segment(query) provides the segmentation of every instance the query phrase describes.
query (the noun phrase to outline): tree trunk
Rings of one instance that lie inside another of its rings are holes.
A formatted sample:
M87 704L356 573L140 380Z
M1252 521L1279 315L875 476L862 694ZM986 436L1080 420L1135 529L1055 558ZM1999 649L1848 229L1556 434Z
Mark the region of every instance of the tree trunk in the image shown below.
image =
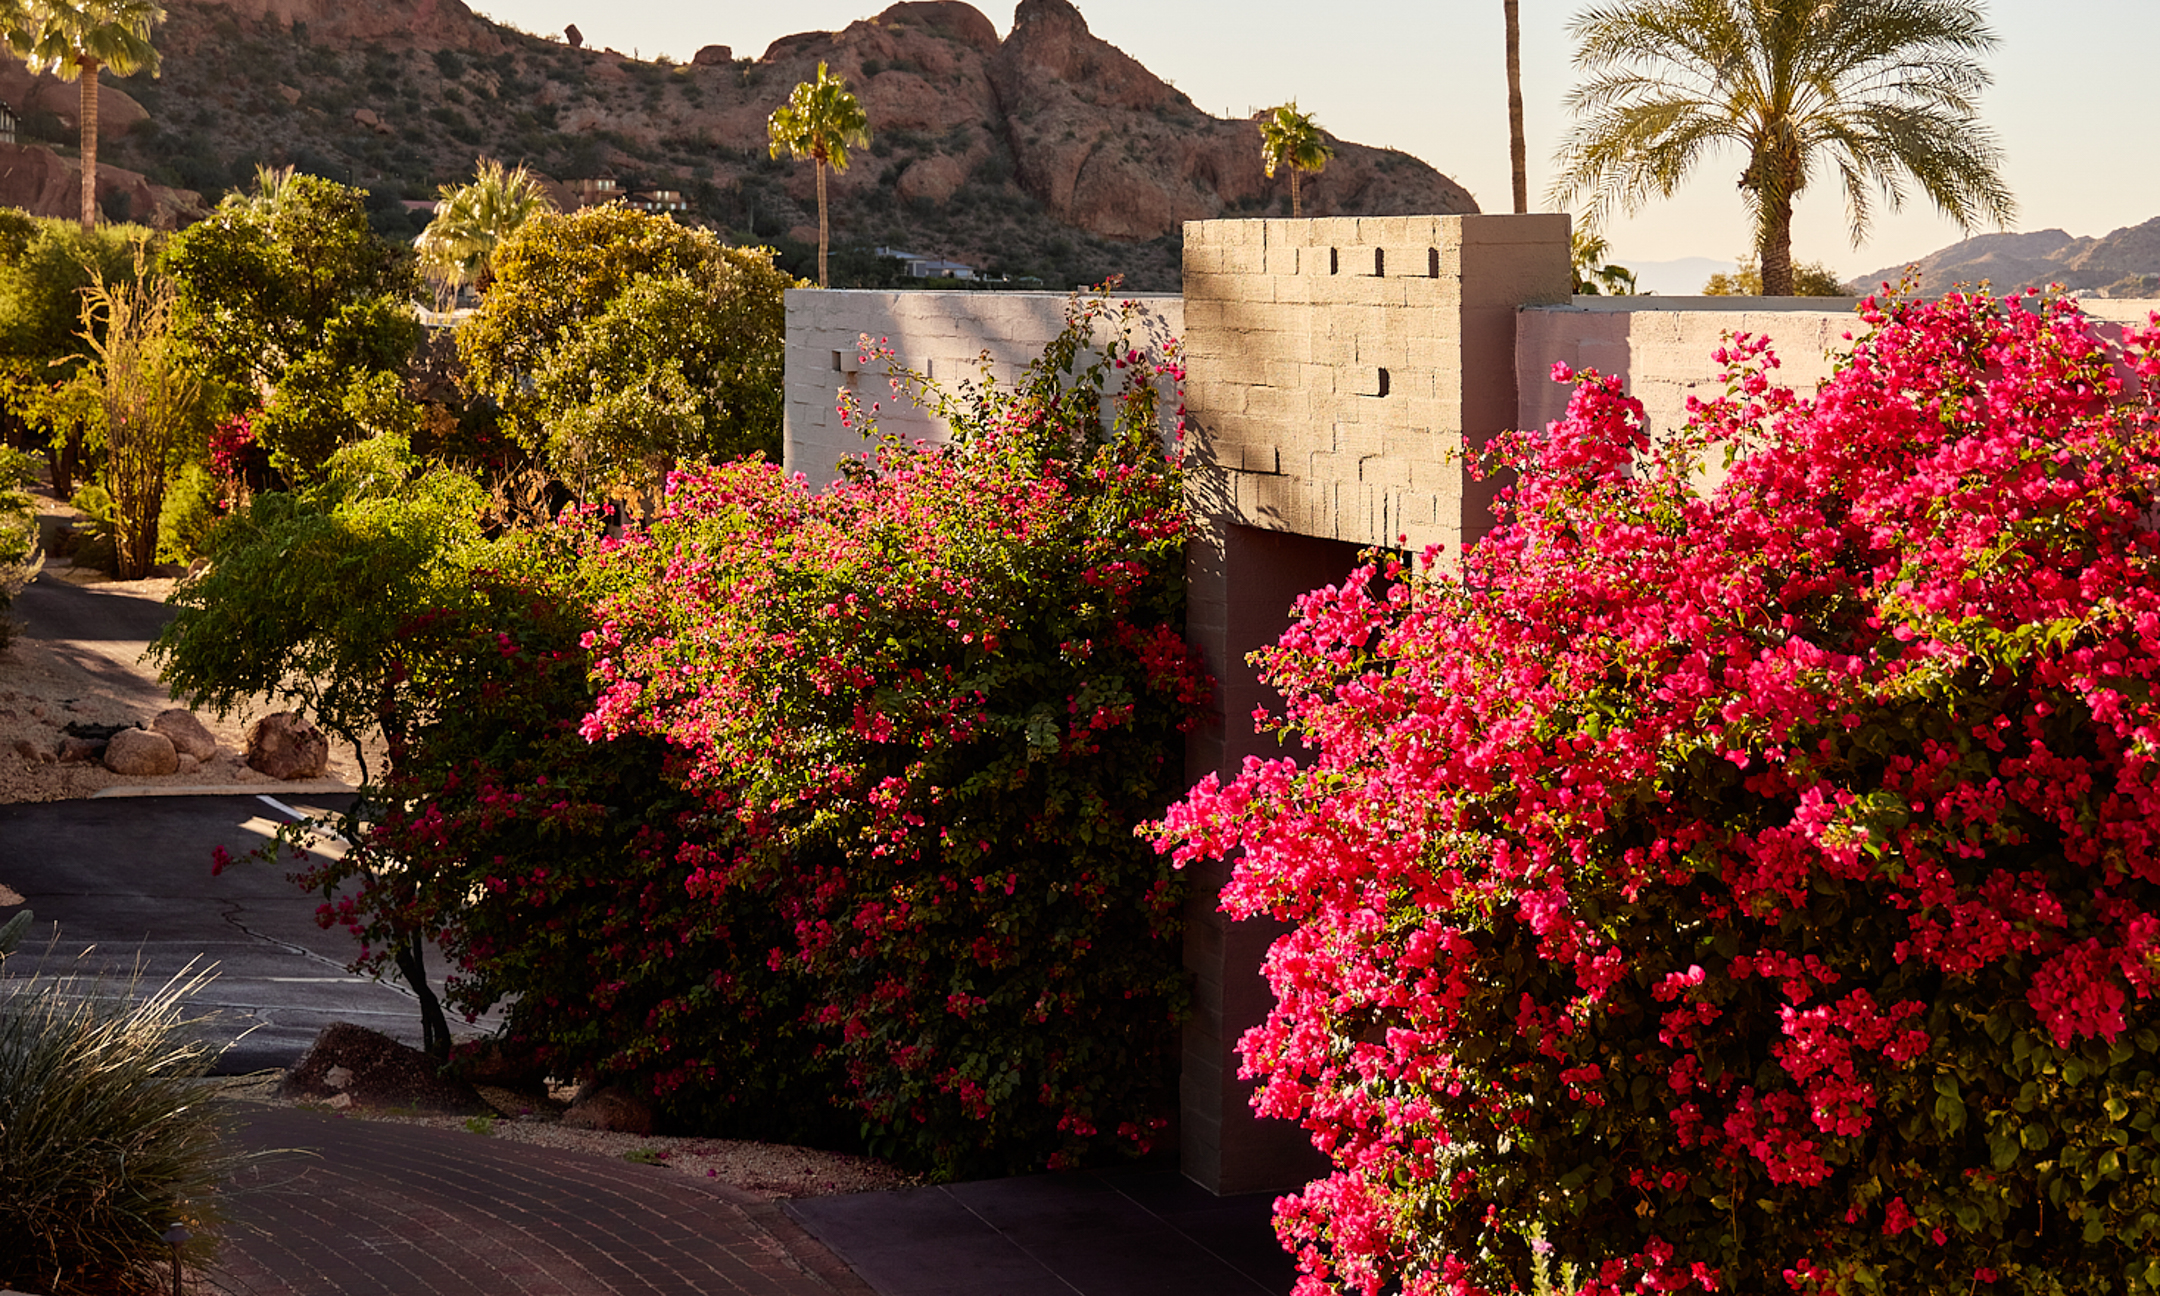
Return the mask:
M1301 218L1300 181L1300 169L1293 163L1290 167L1291 193L1293 208L1292 214L1294 219Z
M82 181L81 206L81 229L87 233L95 228L97 213L98 83L100 60L86 55L78 58L80 90L81 163Z
M1766 199L1760 245L1758 249L1763 296L1790 296L1793 291L1793 273L1791 251L1792 202L1790 198Z
M814 159L819 216L818 279L820 288L829 288L828 254L829 238L825 165L823 159Z
M407 938L398 948L395 961L401 976L416 995L420 1005L423 1031L423 1051L438 1061L449 1061L451 1039L446 1017L439 999L430 986L425 971L423 938L416 934Z
M1514 213L1528 213L1526 145L1521 80L1519 0L1503 0L1506 71Z

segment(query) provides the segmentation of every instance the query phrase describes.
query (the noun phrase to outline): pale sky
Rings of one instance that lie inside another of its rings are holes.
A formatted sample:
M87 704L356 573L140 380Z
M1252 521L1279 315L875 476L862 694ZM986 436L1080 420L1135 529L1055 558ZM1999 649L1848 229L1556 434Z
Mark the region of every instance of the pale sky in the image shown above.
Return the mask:
M1293 98L1342 139L1406 150L1463 184L1489 213L1510 208L1501 0L1433 0L1422 5L1349 0L1076 0L1091 29L1185 91L1207 112L1238 114ZM2004 175L2020 206L2013 228L2095 236L2160 215L2160 170L2149 147L2156 119L2154 54L2160 53L2160 0L1993 0L1985 6L2001 43L1988 61L1995 80L1981 107L2005 151ZM590 45L686 60L702 44L729 44L738 56L754 56L782 34L842 27L883 7L875 0L478 0L474 7L498 20L547 35L574 21ZM1742 163L1737 153L1711 157L1677 196L1613 224L1607 235L1617 260L1662 261L1691 256L1736 259L1748 249L1748 224L1734 187ZM1800 199L1794 254L1850 277L1928 253L1962 236L1917 195L1898 214L1879 209L1866 242L1854 250L1840 197L1827 177ZM1522 0L1524 87L1533 210L1542 210L1553 150L1569 125L1561 102L1574 80L1567 23L1589 0ZM1011 26L1010 6L978 4L1003 35Z

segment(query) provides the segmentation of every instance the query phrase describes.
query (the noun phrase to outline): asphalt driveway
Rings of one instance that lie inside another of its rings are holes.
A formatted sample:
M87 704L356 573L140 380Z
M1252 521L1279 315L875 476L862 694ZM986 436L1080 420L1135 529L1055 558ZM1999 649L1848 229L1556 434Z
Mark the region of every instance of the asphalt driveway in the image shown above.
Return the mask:
M215 1070L230 1075L292 1064L324 1025L341 1020L369 1026L417 1046L420 1040L417 1005L405 987L352 975L344 967L354 948L349 935L316 927L313 913L320 899L286 880L287 864L246 860L212 877L211 857L218 846L238 857L262 845L287 817L274 795L103 798L0 806L0 884L21 896L36 918L17 958L62 968L124 972L140 963L144 978L159 984L192 961L215 966L216 978L194 1003L209 1016L205 1031L218 1042L231 1041ZM323 798L304 798L294 809L335 806ZM18 907L0 903L0 920Z

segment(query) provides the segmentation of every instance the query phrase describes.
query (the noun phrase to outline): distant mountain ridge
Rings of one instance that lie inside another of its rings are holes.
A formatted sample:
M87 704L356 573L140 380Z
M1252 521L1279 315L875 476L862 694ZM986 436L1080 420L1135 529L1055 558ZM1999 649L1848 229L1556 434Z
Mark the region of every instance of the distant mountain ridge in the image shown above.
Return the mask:
M459 0L167 0L168 20L156 31L164 75L106 81L142 111L101 143L101 158L167 190L200 192L204 203L251 179L256 164L289 165L368 188L381 228L411 232L404 200L433 198L436 185L468 179L478 155L525 163L557 180L614 175L625 190L678 189L696 216L745 238L805 238L815 234L812 168L767 157L765 118L822 60L848 79L869 112L874 140L833 183L835 246L892 246L1067 286L1121 271L1132 289L1177 288L1182 221L1287 211L1288 175L1264 176L1255 121L1216 119L1128 55L1093 34L1070 0L1021 0L1004 40L981 12L958 0L900 3L837 31L784 36L755 59L710 45L687 64L649 62L527 34L476 15ZM1472 196L1426 163L1402 153L1335 140L1335 160L1303 185L1307 215L1475 212ZM71 113L56 93L26 130L67 156ZM169 215L181 203L161 191L141 198Z
M1959 285L1988 281L1997 293L2056 284L2094 298L2160 298L2160 216L2138 225L2121 228L2101 237L2077 237L2058 228L2026 233L1985 234L1959 242L1918 260L1920 292L1936 295ZM1851 281L1856 291L1871 292L1884 283L1897 284L1907 268L1900 264Z

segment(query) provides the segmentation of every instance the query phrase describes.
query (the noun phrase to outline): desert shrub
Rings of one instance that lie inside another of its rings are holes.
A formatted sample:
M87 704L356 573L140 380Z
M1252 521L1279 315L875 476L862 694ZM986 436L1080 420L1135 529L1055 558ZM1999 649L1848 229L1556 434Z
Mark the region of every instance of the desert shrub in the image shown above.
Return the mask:
M1302 603L1302 620L1265 659L1310 759L1253 764L1227 788L1208 781L1169 817L1167 842L1183 855L1243 852L1225 905L1294 923L1266 961L1278 1007L1242 1044L1266 1114L1303 1121L1334 1172L1278 1207L1278 1230L1300 1253L1304 1291L1484 1292L1531 1287L1542 1271L1581 1291L2149 1293L2159 1287L2160 875L2154 681L2159 677L2160 326L2104 342L2070 302L1956 297L1865 308L1867 332L1814 400L1772 384L1766 346L1741 337L1720 353L1732 385L1656 448L1617 381L1584 374L1565 418L1500 456L1518 472L1500 528L1456 563L1413 572L1392 558ZM1721 442L1735 455L1722 485L1693 491L1696 461Z
M231 1167L216 1112L196 1083L216 1051L195 1039L185 1000L207 978L184 975L145 995L136 983L13 973L0 974L0 1239L0 1285L53 1293L159 1292L170 1282L172 1252L161 1236L177 1222L196 1235L184 1254L196 1265L206 1260L214 1240L214 1192Z

